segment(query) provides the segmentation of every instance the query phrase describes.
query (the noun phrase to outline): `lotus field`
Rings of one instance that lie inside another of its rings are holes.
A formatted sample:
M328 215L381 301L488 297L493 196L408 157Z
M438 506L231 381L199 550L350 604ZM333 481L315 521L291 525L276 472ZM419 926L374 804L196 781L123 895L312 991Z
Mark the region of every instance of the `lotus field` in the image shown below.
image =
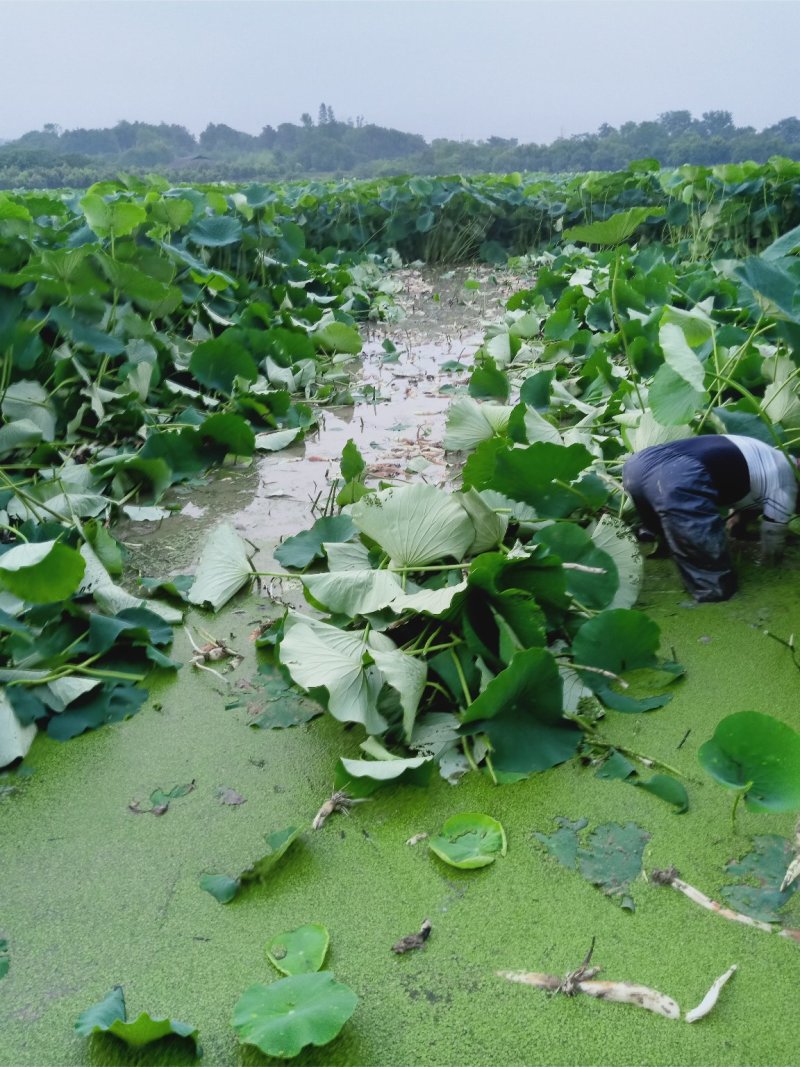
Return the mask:
M298 1056L305 1063L787 1063L797 1046L784 1024L800 957L797 905L800 734L796 702L797 549L791 544L782 571L761 570L741 547L742 593L727 605L691 605L668 562L645 561L620 473L628 456L652 445L706 433L744 434L796 455L800 439L800 164L777 158L768 163L664 169L647 159L620 173L190 187L123 177L79 193L0 193L0 850L8 855L0 923L0 1031L11 1035L5 1063L181 1063L205 1053L207 1062L245 1064ZM125 910L128 854L141 865L130 888L149 948L137 949ZM89 891L98 929L82 930L82 874L99 862ZM51 834L45 812L65 804ZM615 981L595 980L601 958Z

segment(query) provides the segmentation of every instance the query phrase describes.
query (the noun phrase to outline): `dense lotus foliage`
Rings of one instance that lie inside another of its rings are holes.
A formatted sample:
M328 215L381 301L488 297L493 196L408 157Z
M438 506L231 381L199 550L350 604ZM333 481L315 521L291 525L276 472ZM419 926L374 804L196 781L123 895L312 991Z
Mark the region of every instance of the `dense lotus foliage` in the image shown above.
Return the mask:
M0 681L0 755L4 764L26 752L37 726L62 739L135 713L146 695L139 684L151 667L176 668L166 651L182 607L133 595L120 584L124 560L107 524L121 509L134 516L159 514L169 488L229 459L284 447L314 425L318 405L352 400L359 319L392 310L384 269L398 257L497 259L523 249L537 281L510 298L504 319L489 328L466 393L450 409L445 446L466 455L461 491L449 493L424 485L367 489L358 453L345 449L338 516L278 552L284 566L298 570L314 615L291 613L276 633L279 658L298 685L321 696L333 716L364 726L366 760L342 760L336 775L354 793L400 777L425 778L435 761L450 779L475 766L508 781L569 759L596 735L598 708L640 711L662 706L681 668L660 658L658 628L634 609L642 562L624 524L619 472L626 454L652 443L710 429L753 434L786 448L798 437L798 166L776 159L766 166L660 169L648 160L618 174L526 183L521 176L336 185L198 189L129 179L97 185L84 194L0 195L0 349L3 358L0 443ZM223 528L202 558L189 601L217 607L251 579L247 549ZM625 675L633 670L660 680L635 694Z

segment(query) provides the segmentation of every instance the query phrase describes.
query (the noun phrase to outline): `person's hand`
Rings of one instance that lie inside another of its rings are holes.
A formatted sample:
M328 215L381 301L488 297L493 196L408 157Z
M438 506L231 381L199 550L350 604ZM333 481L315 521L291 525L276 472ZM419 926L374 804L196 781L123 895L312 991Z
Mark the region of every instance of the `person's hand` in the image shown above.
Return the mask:
M765 518L761 523L760 539L759 562L765 566L774 566L781 561L787 532L787 525L773 522Z

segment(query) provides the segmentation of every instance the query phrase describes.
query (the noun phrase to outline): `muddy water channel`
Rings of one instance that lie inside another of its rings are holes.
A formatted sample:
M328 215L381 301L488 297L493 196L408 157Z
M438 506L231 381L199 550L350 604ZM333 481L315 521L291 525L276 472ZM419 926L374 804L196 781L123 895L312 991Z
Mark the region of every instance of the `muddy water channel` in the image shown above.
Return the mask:
M249 466L227 468L198 483L179 487L167 503L176 509L171 516L158 522L122 521L114 531L131 552L132 574L165 576L190 570L209 528L222 520L230 521L240 534L259 546L258 566L269 570L272 549L284 538L307 528L325 505L333 478L337 478L342 449L349 438L355 442L368 464L367 482L422 480L445 485L455 472L441 448L447 408L454 392L465 384L471 358L483 339L483 323L499 317L506 299L523 283L520 277L482 267L463 267L452 270L405 269L395 272L397 306L403 316L399 321L366 326L362 367L353 379L354 406L320 408L318 428L308 434L302 444L262 456ZM464 282L477 283L479 288L465 287Z

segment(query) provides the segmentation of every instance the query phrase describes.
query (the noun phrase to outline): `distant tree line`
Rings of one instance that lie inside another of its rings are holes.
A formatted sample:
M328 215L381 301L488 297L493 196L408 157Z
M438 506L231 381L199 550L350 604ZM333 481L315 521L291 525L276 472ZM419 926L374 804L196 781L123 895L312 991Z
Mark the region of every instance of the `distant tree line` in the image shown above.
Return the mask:
M604 123L596 132L560 137L549 144L520 144L517 140L493 136L483 141L460 141L441 138L428 142L421 136L369 123L361 117L339 121L330 105L321 102L316 121L306 112L297 124L267 125L255 136L223 124L210 123L196 139L184 126L122 121L109 128L64 130L52 123L0 145L0 187L82 187L125 170L136 174L157 171L176 180L211 181L347 176L366 178L402 174L430 174L526 171L562 172L623 169L634 159L653 157L667 167L688 163L706 165L754 160L762 163L775 154L800 160L800 120L791 116L759 131L752 127L737 127L729 111L707 111L698 120L687 110L665 112L653 121L623 123L619 128Z

